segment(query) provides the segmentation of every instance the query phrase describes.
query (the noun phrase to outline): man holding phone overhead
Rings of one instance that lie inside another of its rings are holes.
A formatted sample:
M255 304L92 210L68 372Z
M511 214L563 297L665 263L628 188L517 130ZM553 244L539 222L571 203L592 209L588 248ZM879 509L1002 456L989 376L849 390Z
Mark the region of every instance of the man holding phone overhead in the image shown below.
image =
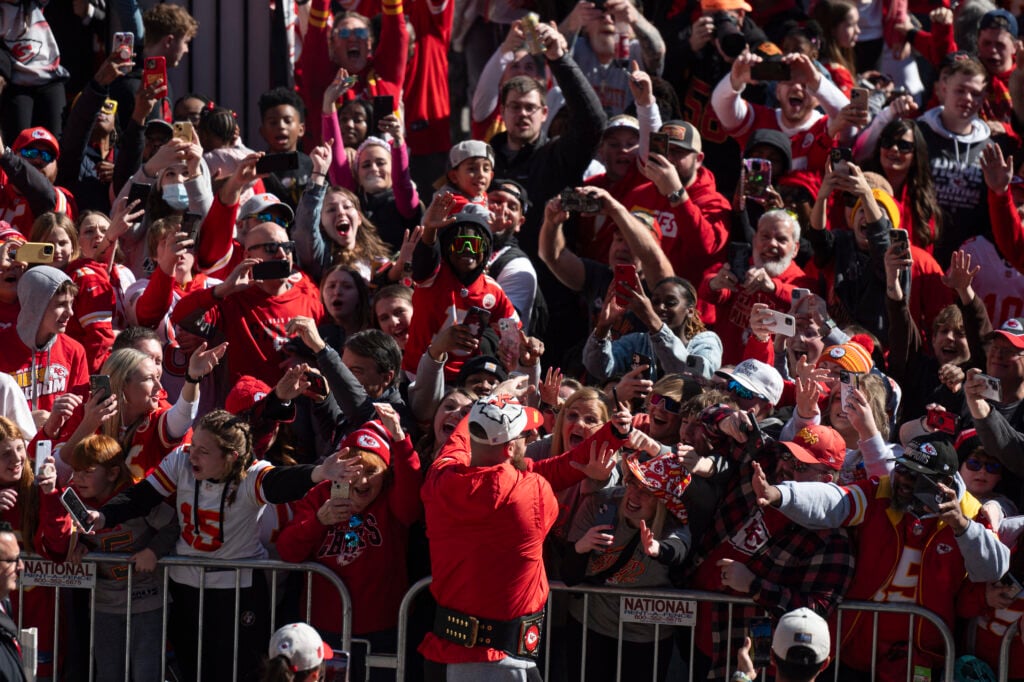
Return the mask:
M136 55L136 68L110 84L110 97L118 102L117 115L120 130L126 130L134 112L136 92L142 87L147 87L155 83L155 78L162 72L166 90L160 101L147 118L172 121L171 103L173 99L166 73L168 69L176 68L189 50L189 44L198 32L199 24L183 7L170 3L161 3L143 13L144 37L141 53Z
M382 12L379 36L375 50L373 28L369 18L353 11L341 11L330 18L331 0L311 0L308 28L296 69L302 76L297 89L308 112L320 111L324 93L336 75L339 68L358 78L356 85L345 90L338 104L357 99L369 100L377 95L391 95L396 105L400 102L407 63L409 59L409 35L401 0L385 0L381 6ZM321 140L322 124L319 116L312 116L305 129L304 147L310 149ZM370 135L378 135L379 131L371 130Z
M226 357L232 382L241 375L250 375L274 386L283 374L280 364L288 358L283 349L290 336L287 332L288 322L299 316L309 317L318 322L323 316L323 308L316 285L306 275L294 270L294 245L284 227L272 222L264 222L251 229L242 242L245 257L224 281L215 287L197 290L183 297L173 311L171 322L208 339L218 335L230 342Z
M917 604L939 615L952 630L957 596L965 576L973 583L997 582L1009 569L1009 551L979 513L982 504L968 492L958 473L958 453L946 434L934 434L910 440L890 476L862 481L843 487L813 482L785 482L770 486L760 465L754 464L753 488L762 508L774 507L798 524L813 528L860 526L857 550L858 561L847 599ZM937 680L944 660L941 636L935 627L918 620L908 652L908 617L901 614L879 614L877 638L872 636L872 618L862 614L843 619L843 629L839 636L843 667L862 674L871 672L873 645L877 642L876 678L885 682L906 679L908 653L911 664Z

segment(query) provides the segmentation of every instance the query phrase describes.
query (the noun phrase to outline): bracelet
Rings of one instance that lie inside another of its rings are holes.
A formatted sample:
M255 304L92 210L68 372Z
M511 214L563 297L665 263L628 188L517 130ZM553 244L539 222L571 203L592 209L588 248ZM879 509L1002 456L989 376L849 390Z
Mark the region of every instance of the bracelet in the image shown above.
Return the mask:
M186 372L185 379L186 383L195 384L199 384L203 377L201 376L197 378L192 377L189 373Z
M327 173L323 172L312 171L310 175L315 176L327 177Z
M735 671L732 676L732 682L753 682L752 678L748 676L748 674L742 671Z

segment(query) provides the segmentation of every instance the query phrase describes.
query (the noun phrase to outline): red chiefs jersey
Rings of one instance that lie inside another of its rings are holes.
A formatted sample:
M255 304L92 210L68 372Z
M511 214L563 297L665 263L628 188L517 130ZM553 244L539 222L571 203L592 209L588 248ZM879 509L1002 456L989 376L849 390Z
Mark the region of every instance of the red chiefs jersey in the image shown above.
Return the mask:
M232 382L242 375L254 376L271 385L275 385L284 372L279 365L285 358L282 348L291 336L284 331L288 323L297 316L307 316L319 323L324 314L318 288L303 273L294 273L290 279L292 285L284 294L272 295L255 285L219 301L214 298L214 289L202 289L188 294L179 301L172 314L171 322L179 326L187 317L202 316L204 324L216 329L230 342L226 357Z
M63 393L74 392L84 397L88 396L89 368L85 350L81 344L65 334L59 334L47 350L32 351L18 339L16 344L10 343L0 354L0 370L11 374L23 390L31 409L51 410L55 400Z
M497 331L501 320L512 319L519 326L519 318L514 307L498 283L487 275L481 275L467 287L459 281L446 263L442 263L434 277L417 285L412 300L414 313L410 325L408 340L404 351L402 368L411 374L415 374L419 362L435 334L453 324L462 323L469 308L476 306L491 311L490 325ZM445 365L445 376L449 381L455 378L463 363L470 356L451 353Z
M780 122L780 110L750 103L745 119L736 130L727 131L736 138L742 149L746 147L748 140L753 131L760 129L773 129L790 135L792 159L791 170L811 170L823 173L833 144L832 137L828 131L828 117L820 115L807 127L792 133Z
M32 211L26 198L7 180L6 176L0 173L0 219L9 223L27 237L30 233L32 225L36 217ZM62 187L55 187L55 204L52 211L58 213L64 213L73 220L77 217L77 209L72 192Z
M98 373L103 363L109 355L115 336L113 328L114 315L117 308L117 298L111 278L104 264L88 258L81 258L69 264L68 269L74 282L78 287L78 293L75 299L73 308L74 314L68 325L67 334L82 344L86 351L90 373Z

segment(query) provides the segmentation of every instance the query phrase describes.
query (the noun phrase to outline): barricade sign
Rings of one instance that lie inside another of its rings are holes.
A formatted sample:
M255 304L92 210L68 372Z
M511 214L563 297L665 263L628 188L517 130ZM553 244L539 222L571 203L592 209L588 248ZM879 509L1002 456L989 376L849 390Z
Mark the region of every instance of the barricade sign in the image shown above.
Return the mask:
M684 626L694 626L696 622L696 601L684 599L622 596L620 600L620 619L624 622L639 623L653 625Z
M26 586L38 586L72 588L94 588L96 584L96 564L89 562L74 564L67 562L56 562L38 559L31 559L25 558L24 567L19 581Z

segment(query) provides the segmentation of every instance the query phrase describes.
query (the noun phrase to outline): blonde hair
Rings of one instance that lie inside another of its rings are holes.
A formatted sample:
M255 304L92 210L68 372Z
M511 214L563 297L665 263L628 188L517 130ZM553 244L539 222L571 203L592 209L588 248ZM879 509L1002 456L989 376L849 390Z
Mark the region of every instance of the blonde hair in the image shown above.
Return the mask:
M54 229L62 229L68 237L72 245L72 254L68 262L78 259L80 255L80 250L77 230L74 222L66 214L51 211L42 214L36 218L32 225L29 241L36 242L49 242L48 238Z
M22 464L22 474L15 487L18 495L16 504L20 506L20 545L34 552L33 540L39 521L39 500L33 467L28 464L26 450L26 457ZM28 441L21 430L13 420L0 416L0 440L21 440L27 447Z
M609 420L611 414L607 400L603 393L592 387L582 387L569 397L561 407L555 422L551 443L551 454L556 455L564 452L566 444L562 442L562 431L568 409L577 403L594 401L598 404L598 410L601 415L602 424Z
M100 432L118 442L123 450L127 450L127 446L131 443L136 430L145 421L141 418L133 424L124 424L124 389L132 373L137 370L144 361L151 360L150 356L133 348L121 348L113 352L102 365L101 373L110 376L111 393L117 397L119 409L115 415L101 426ZM126 428L125 434L121 434L122 427Z

